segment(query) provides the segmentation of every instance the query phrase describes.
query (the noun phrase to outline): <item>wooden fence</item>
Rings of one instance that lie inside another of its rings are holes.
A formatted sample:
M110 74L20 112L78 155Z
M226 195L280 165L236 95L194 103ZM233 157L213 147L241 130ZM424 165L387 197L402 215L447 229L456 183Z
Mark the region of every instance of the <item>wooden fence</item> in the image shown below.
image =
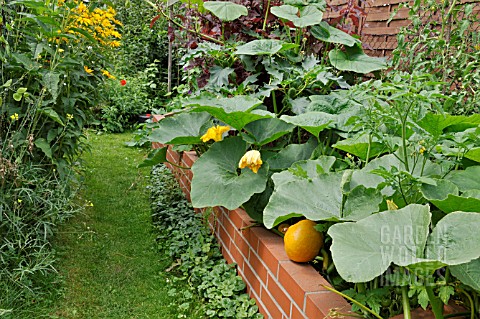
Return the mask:
M358 26L354 31L360 35L364 48L368 54L376 56L388 56L397 45L397 35L402 27L408 26L410 24L408 8L399 8L399 4L407 2L404 0L327 0L328 8L325 16L328 20L338 18L341 14L343 9L358 6L367 14L361 18ZM480 32L480 0L460 0L458 5L465 5L471 2L474 6L473 13L477 18L477 23L473 24L471 31ZM434 19L440 19L439 14L431 11L426 11L421 18L425 20ZM397 11L393 18L390 16Z

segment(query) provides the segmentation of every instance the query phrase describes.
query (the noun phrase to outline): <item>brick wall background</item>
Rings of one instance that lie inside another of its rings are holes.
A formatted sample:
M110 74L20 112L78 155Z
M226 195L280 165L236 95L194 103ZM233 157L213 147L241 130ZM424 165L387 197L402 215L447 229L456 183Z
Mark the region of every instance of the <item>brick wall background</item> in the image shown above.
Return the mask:
M342 10L356 6L362 9L366 15L361 19L359 28L351 29L361 36L362 43L367 54L375 56L389 56L393 50L397 45L396 37L402 27L408 26L410 22L407 8L403 8L399 9L399 4L407 2L404 0L327 0L328 7L325 18L330 19L335 19L339 17ZM470 3L474 4L473 14L480 18L480 0L458 0L459 5L464 5ZM424 21L433 19L438 21L439 17L437 14L427 11L420 14ZM472 26L472 31L480 32L480 22ZM397 14L389 21L390 17L397 9ZM351 24L351 20L347 20L347 24ZM450 22L455 23L455 21Z

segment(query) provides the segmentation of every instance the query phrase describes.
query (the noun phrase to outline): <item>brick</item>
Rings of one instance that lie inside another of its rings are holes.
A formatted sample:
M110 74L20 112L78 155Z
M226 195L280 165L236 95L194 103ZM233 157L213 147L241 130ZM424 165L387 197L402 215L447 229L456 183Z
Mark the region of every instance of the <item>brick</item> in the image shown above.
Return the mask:
M295 304L296 303L292 303L292 307L290 315L290 319L308 319L304 314Z
M259 309L259 313L261 313L267 319L268 319L272 318L269 313L266 306L264 304L260 297L257 297L256 299L256 303Z
M240 266L243 267L243 261L245 258L241 253L241 252L238 248L234 243L230 243L229 250L235 263L236 263Z
M303 309L305 301L305 292L311 292L326 291L322 284L329 286L328 282L310 265L306 264L295 263L291 261L280 262L278 278L281 285L288 288L290 294L295 303L299 306L300 309Z
M223 243L221 239L219 239L219 243L221 246L221 251L224 258L226 259L227 263L227 264L231 264L235 262L234 258L232 256L229 249L226 249L226 245Z
M184 152L182 157L182 161L187 167L191 167L193 164L198 158L195 152L194 151L190 151L188 152Z
M330 317L330 313L334 311L340 313L345 314L349 313L351 309L351 305L346 302L342 297L335 293L328 291L320 291L322 292L307 293L305 307L304 312L308 318L321 318ZM355 318L347 315L342 318Z
M256 228L252 228L252 232L258 236L259 240L258 250L257 253L260 259L262 259L267 266L276 278L278 274L278 268L280 260L281 261L289 260L285 252L282 238L263 228L259 227L254 227Z
M241 229L247 226L252 224L252 220L248 215L243 209L236 209L234 210L229 212L228 216L237 229Z
M245 239L249 244L253 251L257 252L258 250L258 246L259 240L257 235L253 232L252 233L252 228L247 228L242 230L242 234Z
M270 293L272 297L278 304L285 314L290 314L291 310L291 306L292 302L290 297L286 292L283 286L280 285L276 280L276 278L273 278L269 273L267 284L267 288Z
M287 314L283 313L281 309L277 303L273 299L270 294L270 292L262 287L261 289L261 293L260 297L265 306L268 310L270 315L268 318L276 319L280 318L284 315L286 315Z
M232 223L230 220L228 215L223 215L223 218L218 220L222 220L220 221L223 225L225 229L232 239L234 239L235 234L237 230L237 229Z
M262 285L263 285L258 275L255 270L248 263L244 263L243 272L243 277L250 289L252 289L258 295L260 295Z
M238 230L235 230L234 236L233 238L233 242L238 248L241 252L245 259L248 260L249 258L250 249L250 245L248 243Z
M230 238L222 226L219 226L218 228L218 232L217 232L219 239L221 239L223 243L224 248L228 250L230 249L231 238L230 240Z
M256 252L252 250L251 250L249 254L248 265L254 270L258 277L260 281L264 283L266 286L267 282L267 276L268 272L266 267L262 261L259 258Z

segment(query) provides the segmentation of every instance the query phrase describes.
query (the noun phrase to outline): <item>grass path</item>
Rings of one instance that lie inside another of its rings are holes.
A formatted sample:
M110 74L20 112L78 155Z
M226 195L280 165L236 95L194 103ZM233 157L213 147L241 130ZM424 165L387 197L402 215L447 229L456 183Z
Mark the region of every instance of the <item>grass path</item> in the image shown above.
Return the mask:
M148 179L149 169L137 169L136 165L142 161L145 150L124 147L124 143L132 138L131 134L97 135L91 134L92 153L84 156L86 168L85 190L82 195L85 202L93 204L62 227L56 237L55 246L60 260L57 266L65 281L65 292L50 314L50 318L159 318L164 319L177 318L175 300L167 294L172 287L164 271L171 263L170 259L159 255L155 248L155 239L151 230L149 192L145 189Z

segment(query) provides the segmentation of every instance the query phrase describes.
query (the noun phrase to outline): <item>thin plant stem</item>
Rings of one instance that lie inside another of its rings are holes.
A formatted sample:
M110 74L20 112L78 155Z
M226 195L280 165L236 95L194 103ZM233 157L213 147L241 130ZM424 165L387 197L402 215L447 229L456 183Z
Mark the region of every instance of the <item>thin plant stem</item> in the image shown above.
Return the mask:
M367 307L360 303L354 299L333 288L322 284L321 286L322 286L328 290L337 294L350 301L359 307L363 310L371 314L375 317L379 319L382 319L382 317L377 314ZM406 318L405 316L405 319L412 319L410 318Z
M268 0L267 2L267 6L265 12L264 20L262 30L265 31L266 29L266 27L268 16L270 9L271 0Z

